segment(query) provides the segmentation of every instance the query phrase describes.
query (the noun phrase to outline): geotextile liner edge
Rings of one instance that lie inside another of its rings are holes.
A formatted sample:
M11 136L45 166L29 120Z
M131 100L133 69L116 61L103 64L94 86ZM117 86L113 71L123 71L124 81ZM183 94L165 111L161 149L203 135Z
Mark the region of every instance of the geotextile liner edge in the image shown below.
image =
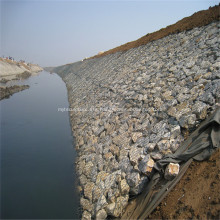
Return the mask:
M214 153L216 149L220 147L220 108L219 108L203 122L201 124L183 143L174 154L169 154L164 157L160 160L158 160L154 166L154 168L150 178L150 181L139 196L129 204L126 210L121 219L146 219L180 180L186 171L193 160L202 161L207 159ZM180 167L179 173L174 179L170 180L166 180L164 177L165 167L170 163L179 163Z

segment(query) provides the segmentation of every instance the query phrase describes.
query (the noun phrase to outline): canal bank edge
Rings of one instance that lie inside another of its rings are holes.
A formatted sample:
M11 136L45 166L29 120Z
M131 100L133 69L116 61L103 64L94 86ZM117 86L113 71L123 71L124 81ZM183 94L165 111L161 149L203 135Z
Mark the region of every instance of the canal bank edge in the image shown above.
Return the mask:
M59 74L67 85L70 108L70 117L73 133L76 138L77 159L76 164L80 183L82 214L82 219L89 219L93 218L104 219L108 216L120 217L128 203L129 197L138 195L149 181L149 176L154 163L168 153L174 153L189 133L193 130L216 109L219 104L220 86L219 68L220 64L219 49L219 21L215 21L205 26L196 27L191 30L167 36L163 38L124 52L119 52L98 58L86 60L58 67L50 70Z
M27 85L10 85L10 87L7 83L13 80L17 80L26 79L38 72L42 71L44 69L39 66L35 64L27 64L22 61L23 62L19 62L12 60L8 59L0 58L0 83L3 85L0 85L0 100L7 98L11 96L15 93L22 91L29 88L29 86Z
M0 58L0 81L1 83L5 83L11 80L17 80L23 78L27 78L33 74L38 72L43 71L43 68L36 64L27 64L24 62L19 62L12 60L8 59Z

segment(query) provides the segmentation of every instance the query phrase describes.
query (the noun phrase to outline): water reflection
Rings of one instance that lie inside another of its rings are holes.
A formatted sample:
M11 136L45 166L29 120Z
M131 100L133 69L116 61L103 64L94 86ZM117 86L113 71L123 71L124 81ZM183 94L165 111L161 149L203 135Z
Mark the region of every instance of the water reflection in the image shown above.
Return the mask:
M28 84L31 88L15 94L8 99L0 101L1 131L1 218L28 219L78 219L78 197L74 180L76 179L74 168L74 164L75 152L72 145L72 139L70 126L68 112L57 112L58 107L68 107L67 93L66 88L64 83L58 75L44 72L40 74L23 81L22 84Z

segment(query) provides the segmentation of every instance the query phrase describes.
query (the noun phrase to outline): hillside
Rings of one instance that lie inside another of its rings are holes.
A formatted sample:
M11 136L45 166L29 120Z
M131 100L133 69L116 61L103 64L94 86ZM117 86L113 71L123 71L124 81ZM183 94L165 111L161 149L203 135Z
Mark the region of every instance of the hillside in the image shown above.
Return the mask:
M104 53L99 54L92 57L90 58L95 58L103 56L121 51L126 51L132 48L134 48L162 38L172 34L176 34L181 32L190 30L196 27L199 27L204 26L214 21L219 21L220 17L220 6L214 6L206 10L200 11L188 17L186 17L174 24L170 25L155 32L146 35L136 40L122 45L104 52Z

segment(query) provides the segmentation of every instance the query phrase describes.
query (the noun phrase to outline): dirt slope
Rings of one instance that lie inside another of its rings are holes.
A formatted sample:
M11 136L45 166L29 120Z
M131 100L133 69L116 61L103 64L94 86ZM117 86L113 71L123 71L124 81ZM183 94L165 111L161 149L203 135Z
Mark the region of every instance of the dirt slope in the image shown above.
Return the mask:
M220 16L220 5L212 7L211 7L207 10L200 11L196 13L195 12L192 16L186 17L176 23L172 25L170 25L165 28L159 29L161 30L146 35L138 39L139 40L132 41L117 47L104 52L104 53L96 55L90 58L95 58L99 57L118 52L119 51L125 51L148 43L155 40L168 36L168 35L178 33L187 30L194 29L192 28L203 26L208 24L216 20L219 20Z
M212 155L208 161L198 162L192 162L192 163L181 180L156 209L149 217L149 219L220 219L220 149L218 149L216 153Z

